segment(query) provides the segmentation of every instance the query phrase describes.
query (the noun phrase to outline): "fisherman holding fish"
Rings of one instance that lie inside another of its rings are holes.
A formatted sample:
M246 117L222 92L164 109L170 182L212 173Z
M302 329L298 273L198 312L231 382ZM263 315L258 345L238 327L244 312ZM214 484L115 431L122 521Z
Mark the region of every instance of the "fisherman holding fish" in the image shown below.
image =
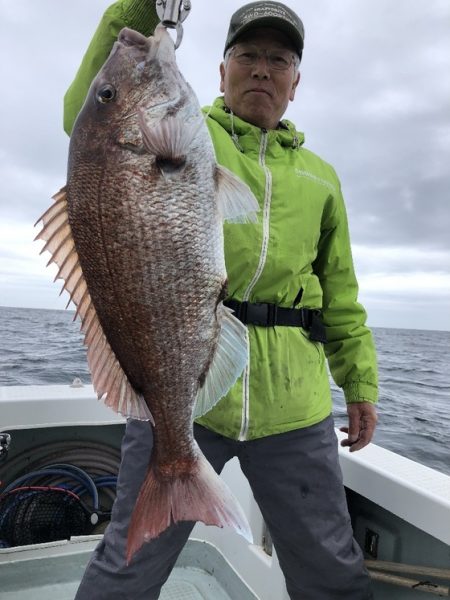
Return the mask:
M363 307L358 303L345 208L338 179L332 167L304 147L304 135L282 116L298 87L305 32L299 16L283 3L266 1L248 3L232 14L220 69L220 97L204 110L208 136L191 91L177 71L172 41L158 21L169 3L150 0L120 0L107 9L65 100L65 129L72 136L68 183L44 218L44 235L81 315L95 389L116 410L128 416L112 520L90 562L75 599L79 600L156 600L196 521L232 526L245 535L247 526L238 506L202 455L219 474L227 461L237 455L272 537L292 600L368 600L372 597L361 551L353 537L339 465L327 366L346 397L349 421L343 445L359 451L370 442L376 425L377 377L374 344ZM181 40L181 23L190 5L178 2L180 13L173 23ZM182 504L192 492L195 506ZM196 416L193 442L191 420ZM195 498L195 484L202 494Z

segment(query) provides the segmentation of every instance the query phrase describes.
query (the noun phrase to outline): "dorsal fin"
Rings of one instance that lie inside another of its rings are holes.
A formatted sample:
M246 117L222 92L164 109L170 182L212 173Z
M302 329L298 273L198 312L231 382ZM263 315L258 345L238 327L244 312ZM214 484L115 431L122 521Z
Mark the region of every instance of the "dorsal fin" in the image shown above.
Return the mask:
M125 416L143 420L149 420L154 424L152 416L142 396L134 390L107 340L95 310L80 264L68 218L66 188L62 188L53 198L55 202L38 221L43 221L43 228L35 238L46 242L41 252L48 250L52 256L48 264L55 263L59 268L56 278L65 280L62 290L67 291L76 307L76 314L81 320L81 330L85 336L84 341L87 348L88 365L91 371L93 385L99 399L115 411Z

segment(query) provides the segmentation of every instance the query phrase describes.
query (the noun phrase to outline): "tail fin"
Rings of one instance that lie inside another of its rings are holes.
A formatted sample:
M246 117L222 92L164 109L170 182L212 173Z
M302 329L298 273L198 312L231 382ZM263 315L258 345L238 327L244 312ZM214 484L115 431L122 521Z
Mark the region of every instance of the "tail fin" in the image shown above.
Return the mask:
M198 459L191 475L169 481L161 481L157 479L151 465L139 494L133 513L128 533L127 556L127 564L145 542L157 537L170 525L180 521L201 521L207 525L230 526L252 543L252 534L246 517L240 505L227 486L217 474L201 452L199 452Z

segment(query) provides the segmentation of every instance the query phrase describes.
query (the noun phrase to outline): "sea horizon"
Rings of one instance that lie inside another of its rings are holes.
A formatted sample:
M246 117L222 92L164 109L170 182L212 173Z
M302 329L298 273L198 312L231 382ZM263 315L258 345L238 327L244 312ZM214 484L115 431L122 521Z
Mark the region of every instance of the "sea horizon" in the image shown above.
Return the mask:
M450 333L450 329L425 328L411 327L394 327L387 325L373 325L367 322L367 326L371 329L373 328L380 329L384 329L412 331L428 331L446 333ZM16 306L6 305L0 304L0 308L29 310L56 311L60 312L75 313L76 308L57 308L20 306Z

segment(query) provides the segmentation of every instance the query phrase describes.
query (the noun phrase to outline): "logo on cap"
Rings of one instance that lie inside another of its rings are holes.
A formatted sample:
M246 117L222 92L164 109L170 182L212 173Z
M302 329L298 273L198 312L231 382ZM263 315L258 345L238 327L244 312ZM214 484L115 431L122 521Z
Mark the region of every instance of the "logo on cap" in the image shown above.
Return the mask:
M297 26L297 24L292 18L290 14L285 11L282 7L276 6L268 6L264 7L257 7L249 9L249 11L241 16L242 26L253 20L266 17L272 17L281 18L290 22L293 26Z

